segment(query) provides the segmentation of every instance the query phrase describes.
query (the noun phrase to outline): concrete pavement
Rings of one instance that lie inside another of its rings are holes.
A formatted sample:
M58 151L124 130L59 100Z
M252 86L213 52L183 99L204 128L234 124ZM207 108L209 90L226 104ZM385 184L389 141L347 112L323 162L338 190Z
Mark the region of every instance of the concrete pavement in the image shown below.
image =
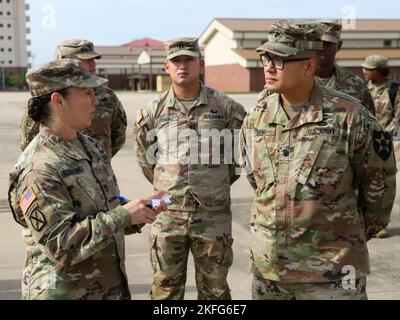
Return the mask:
M20 152L18 145L19 125L23 110L29 97L28 93L0 93L0 245L0 299L20 299L20 282L24 257L24 249L21 237L21 228L14 221L8 208L7 195L8 173L17 159ZM374 239L369 242L369 248L371 259L371 274L368 278L367 286L370 299L400 299L400 208L398 195L392 215L392 222L390 226L391 237L387 239ZM245 178L241 177L234 185L232 189L233 234L234 238L234 263L230 271L228 279L231 287L233 299L251 299L251 275L249 271L249 235L248 228L252 191ZM112 164L116 173L122 194L132 199L152 194L152 187L142 175L136 162L133 151L132 126L137 109L158 95L153 93L138 93L120 92L118 94L127 112L129 124L127 142L121 151L113 160ZM151 285L152 277L149 259L148 227L145 227L142 234L136 234L126 238L127 269L133 299L149 299L148 295ZM190 257L188 271L188 277L186 289L186 299L196 299L193 262ZM243 104L249 110L258 96L254 94L230 95Z

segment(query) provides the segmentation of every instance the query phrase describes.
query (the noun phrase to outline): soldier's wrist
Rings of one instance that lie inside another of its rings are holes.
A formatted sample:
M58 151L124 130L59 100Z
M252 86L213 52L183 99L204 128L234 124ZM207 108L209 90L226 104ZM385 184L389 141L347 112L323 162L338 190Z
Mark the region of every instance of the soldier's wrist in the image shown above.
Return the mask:
M121 206L117 206L117 207L110 211L109 214L113 221L116 225L118 229L118 230L122 230L126 228L127 227L131 226L131 219L128 210L127 210Z

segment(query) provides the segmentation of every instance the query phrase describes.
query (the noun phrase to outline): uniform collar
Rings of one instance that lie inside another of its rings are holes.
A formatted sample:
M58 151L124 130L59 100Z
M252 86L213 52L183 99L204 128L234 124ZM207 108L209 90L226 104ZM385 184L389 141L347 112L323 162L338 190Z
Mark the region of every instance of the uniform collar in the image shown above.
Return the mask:
M285 129L291 129L299 127L307 123L315 123L323 121L323 110L322 112L323 95L321 87L318 81L314 81L314 86L310 96L309 102L303 107L302 112L297 115L293 118L289 120L286 114L280 101L280 95L276 94L273 98L268 108L268 114L267 116L270 123L278 124L286 126Z
M208 97L207 90L203 83L200 82L200 93L199 97L193 107L196 107L202 105L207 105L208 103ZM176 108L180 105L179 101L176 97L173 88L173 86L171 86L168 92L166 100L166 105L167 103L168 108Z
M40 127L40 133L41 137L48 140L51 144L53 149L56 153L60 152L67 156L76 160L86 160L90 161L90 159L87 155L84 157L80 154L74 150L74 148L71 143L63 138L52 133L48 127L42 124ZM77 132L77 137L86 148L86 142L81 133Z

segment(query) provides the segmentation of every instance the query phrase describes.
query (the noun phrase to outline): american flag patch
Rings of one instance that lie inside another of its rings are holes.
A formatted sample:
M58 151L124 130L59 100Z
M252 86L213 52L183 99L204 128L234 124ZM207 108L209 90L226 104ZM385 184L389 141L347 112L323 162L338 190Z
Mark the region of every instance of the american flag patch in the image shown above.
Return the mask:
M26 212L32 204L37 198L35 192L34 194L33 190L30 190L26 191L19 203L19 205L24 215Z

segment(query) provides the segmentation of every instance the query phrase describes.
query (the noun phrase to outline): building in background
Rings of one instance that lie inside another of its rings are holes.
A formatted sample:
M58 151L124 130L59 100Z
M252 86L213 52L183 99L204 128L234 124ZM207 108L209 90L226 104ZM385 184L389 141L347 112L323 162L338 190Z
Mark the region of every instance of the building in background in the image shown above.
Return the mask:
M258 55L254 50L267 40L267 33L272 23L280 19L214 19L200 36L200 43L204 46L205 66L205 84L220 90L230 92L243 92L260 91L264 85L263 68ZM400 66L400 20L366 20L360 19L351 24L344 23L342 35L343 47L337 56L339 65L345 66L355 73L362 77L361 64L367 55L378 54L386 56L390 59L391 76L393 80L399 80Z
M0 90L11 89L21 89L25 87L25 74L28 67L28 59L30 55L28 48L30 41L26 38L30 31L27 27L27 22L29 22L29 17L27 13L29 9L29 5L23 0L0 0Z
M147 38L136 40L120 46L96 46L95 51L102 55L102 59L97 61L98 74L108 79L110 87L114 89L135 90L135 91L146 90L156 90L157 86L157 76L165 76L165 72L163 66L165 59L165 54L163 42L158 40Z

